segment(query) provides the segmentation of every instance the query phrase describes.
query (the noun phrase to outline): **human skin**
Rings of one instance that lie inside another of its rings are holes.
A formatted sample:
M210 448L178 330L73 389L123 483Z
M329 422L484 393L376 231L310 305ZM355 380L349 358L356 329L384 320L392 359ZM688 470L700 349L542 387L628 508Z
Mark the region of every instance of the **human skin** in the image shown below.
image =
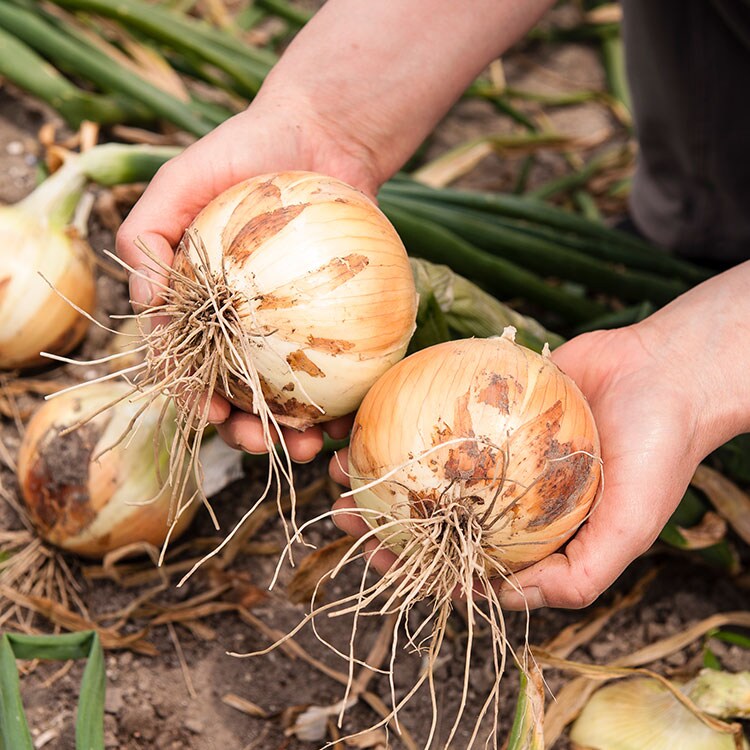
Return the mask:
M403 164L479 72L525 32L552 3L548 0L405 0L377 3L366 0L330 0L294 40L247 111L235 116L161 168L117 235L117 252L130 266L147 272L148 261L134 244L137 237L168 264L187 224L214 197L233 184L255 175L285 169L307 169L337 177L372 195ZM563 551L518 574L530 606L578 607L587 605L616 578L624 567L651 544L679 501L700 459L724 441L750 428L747 397L750 360L733 341L742 341L750 320L750 303L742 297L750 282L747 263L696 288L644 322L618 331L593 333L573 339L554 353L554 359L578 384L589 399L600 430L605 464L605 489L593 514ZM213 397L210 418L228 444L257 454L267 451L257 417L231 409L224 399ZM285 431L286 445L295 461L310 461L322 448L322 428L314 427L302 433ZM154 300L154 288L140 276L131 277L131 298L142 305ZM352 514L337 516L341 528L355 534L363 532L363 520ZM351 422L341 419L324 426L331 437L344 437ZM523 609L524 603L513 590L503 592L505 607ZM385 552L374 560L381 570L394 560ZM342 483L346 479L334 461L331 474Z

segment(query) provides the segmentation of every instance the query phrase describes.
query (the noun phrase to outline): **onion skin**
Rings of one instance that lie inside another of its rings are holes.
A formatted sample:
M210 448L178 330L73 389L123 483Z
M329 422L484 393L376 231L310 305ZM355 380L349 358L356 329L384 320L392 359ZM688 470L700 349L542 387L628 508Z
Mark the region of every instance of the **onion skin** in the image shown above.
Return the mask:
M153 440L163 400L151 404L135 432L123 443L93 459L106 448L117 442L140 405L122 401L69 434L61 436L60 431L75 424L128 391L128 386L103 383L86 386L84 390L63 394L45 403L31 419L20 448L18 463L18 482L33 523L45 540L63 549L87 557L100 558L110 551L139 541L161 546L167 535L172 488L160 480L154 461ZM180 517L171 538L175 538L187 528L199 504L194 503ZM168 459L163 438L160 444L160 469L165 472ZM169 434L173 413L168 411L163 429ZM148 505L129 505L149 501Z
M242 293L246 302L238 312L246 328L265 338L251 351L266 402L279 423L300 429L353 412L376 379L403 357L415 327L417 296L406 252L395 230L367 196L337 179L306 172L283 172L250 179L222 193L197 216L185 236L198 236L205 247L212 272L223 268L229 287ZM235 377L223 395L241 410L254 411L251 390ZM199 265L199 257L192 242L182 242L175 259L175 269L192 277L191 264Z
M540 560L562 545L576 530L589 511L599 489L601 469L599 439L589 405L575 384L546 356L539 355L505 337L448 342L415 353L389 370L368 393L357 415L350 444L349 467L357 506L405 518L430 515L445 496L459 496L470 512L482 516L492 507L482 525L488 554L503 572L518 570ZM355 491L400 466L392 481L379 482L367 490ZM398 553L404 537L390 540L389 545ZM454 443L430 451L448 440ZM502 484L494 506L491 500ZM454 442L466 436L467 442Z
M95 282L89 247L72 228L53 229L40 222L38 218L14 207L0 207L0 236L4 242L0 256L0 369L33 368L50 362L39 354L43 351L64 356L80 343L88 328L88 321L68 304L50 285L86 312L92 313L95 305Z

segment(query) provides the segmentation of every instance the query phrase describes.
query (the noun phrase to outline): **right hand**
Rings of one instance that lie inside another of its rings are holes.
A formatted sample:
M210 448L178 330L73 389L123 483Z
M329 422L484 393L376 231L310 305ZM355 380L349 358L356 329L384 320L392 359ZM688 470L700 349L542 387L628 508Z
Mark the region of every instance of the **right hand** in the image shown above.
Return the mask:
M247 110L231 118L160 169L119 230L116 240L117 254L132 268L163 283L163 277L136 244L138 239L158 258L170 266L173 260L174 250L191 221L214 197L238 182L260 174L291 169L315 171L339 178L373 196L378 188L377 180L367 171L365 158L358 158L356 146L333 142L324 129L309 114L301 115L299 106L260 96ZM267 452L259 419L253 415L234 410L224 398L213 395L208 421L217 425L219 433L228 444L252 453ZM300 463L312 460L322 447L323 435L321 428L313 427L304 432L285 430L284 435L291 457ZM158 286L139 276L131 275L129 295L135 306L159 303ZM333 438L344 437L351 421L345 419L327 423L325 430Z

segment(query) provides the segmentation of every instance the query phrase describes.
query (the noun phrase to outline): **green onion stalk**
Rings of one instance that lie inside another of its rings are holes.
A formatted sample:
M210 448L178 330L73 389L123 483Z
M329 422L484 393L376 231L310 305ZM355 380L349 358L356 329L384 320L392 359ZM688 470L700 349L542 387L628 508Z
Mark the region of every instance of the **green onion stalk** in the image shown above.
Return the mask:
M152 118L149 111L120 97L93 94L78 88L29 47L0 27L0 75L24 90L44 101L60 113L70 126L77 127L86 119L105 125L127 123L148 123Z
M73 76L83 76L105 91L122 95L146 107L156 115L174 123L193 135L202 136L214 128L212 123L195 112L189 105L155 86L133 73L115 64L106 54L92 47L87 47L78 39L74 39L45 21L43 17L34 11L2 0L0 4L0 26L44 56L52 59L59 68Z

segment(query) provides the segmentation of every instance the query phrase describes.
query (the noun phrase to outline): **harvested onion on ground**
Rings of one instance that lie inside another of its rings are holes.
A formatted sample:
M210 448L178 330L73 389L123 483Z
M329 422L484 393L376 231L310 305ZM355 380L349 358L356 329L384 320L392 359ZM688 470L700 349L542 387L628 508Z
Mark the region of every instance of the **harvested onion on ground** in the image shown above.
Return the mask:
M177 250L172 269L163 265L143 246L151 271L163 280L152 282L164 301L137 314L147 344L144 364L130 368L134 393L151 393L153 398L167 397L175 403L180 440L171 457L168 475L179 474L186 463L195 467L202 430L208 422L209 395L219 393L243 410L258 415L269 451L269 476L262 502L274 481L279 494L283 477L292 485L291 465L280 429L282 425L301 429L354 411L372 384L404 355L415 326L417 297L407 255L398 235L373 202L362 193L336 179L308 172L285 172L252 178L220 194L193 220ZM162 322L149 332L151 317ZM182 511L184 498L179 497L175 514ZM280 438L280 452L272 449Z
M64 295L75 305L90 313L94 310L95 288L91 250L73 227L68 226L86 184L86 179L74 158L20 202L11 206L0 206L0 368L5 369L34 367L46 363L40 352L47 351L60 355L69 352L82 340L89 322L59 295Z
M440 344L412 355L389 370L367 394L356 416L349 452L350 492L371 531L355 542L331 576L359 557L365 542L379 540L379 547L397 553L398 561L374 584L367 583L365 567L360 590L341 600L317 607L313 596L312 611L295 630L325 614L353 613L355 632L358 617L398 611L390 669L392 673L399 640L408 648L423 654L425 667L414 688L403 697L391 696L395 715L423 683L428 685L433 701L433 722L422 746L432 748L438 725L451 727L438 746L451 747L468 698L472 646L476 630L489 628L492 640L494 681L474 725L469 747L476 741L488 711L496 747L499 683L506 664L506 639L503 612L492 581L503 580L515 587L513 572L544 558L565 542L585 520L600 489L602 468L598 435L589 406L576 385L547 357L515 344L511 327L499 338L462 340ZM439 658L456 593L466 599L468 631L462 699L451 724L438 715L433 670ZM428 613L411 618L413 606L426 600ZM354 663L354 633L348 658Z
M680 702L664 685L651 678L634 678L603 686L593 695L572 727L570 735L576 746L598 750L718 750L733 750L737 747L733 735L709 726ZM750 712L750 673L731 674L712 670L703 670L697 677L679 689L700 708L711 716L722 718L747 717ZM743 740L742 747L749 748L747 741Z
M162 397L146 405L121 398L131 389L123 384L98 383L81 390L61 394L44 404L31 419L20 448L18 463L18 481L32 521L43 538L60 548L86 556L101 557L108 552L136 542L145 542L158 547L164 543L169 529L168 520L172 493L183 490L191 496L195 491L192 475L183 476L185 486L164 484L169 462L169 453L176 435L175 411ZM186 529L196 508L188 505L175 524L172 536L176 537ZM66 434L60 433L85 420L84 425ZM134 419L136 429L124 441L123 436L130 431Z

